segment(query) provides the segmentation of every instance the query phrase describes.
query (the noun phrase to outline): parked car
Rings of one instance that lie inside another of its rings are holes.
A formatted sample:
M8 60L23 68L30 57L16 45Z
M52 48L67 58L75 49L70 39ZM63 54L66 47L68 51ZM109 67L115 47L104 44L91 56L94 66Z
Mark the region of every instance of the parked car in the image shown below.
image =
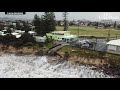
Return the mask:
M87 43L83 43L81 46L81 48L89 48L91 46Z

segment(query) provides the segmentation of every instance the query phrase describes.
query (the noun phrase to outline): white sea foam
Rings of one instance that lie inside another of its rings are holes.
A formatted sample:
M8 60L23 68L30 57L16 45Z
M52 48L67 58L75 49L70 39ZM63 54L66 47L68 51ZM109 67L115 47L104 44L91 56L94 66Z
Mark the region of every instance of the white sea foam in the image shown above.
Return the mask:
M106 75L102 72L103 71L99 72L95 70L90 69L93 68L93 67L81 65L73 65L69 62L59 63L61 64L54 64L56 63L52 64L48 63L47 61L49 57L44 56L42 57L37 57L33 55L32 56L28 55L24 56L17 56L13 54L4 54L0 56L0 78L113 78L113 76Z

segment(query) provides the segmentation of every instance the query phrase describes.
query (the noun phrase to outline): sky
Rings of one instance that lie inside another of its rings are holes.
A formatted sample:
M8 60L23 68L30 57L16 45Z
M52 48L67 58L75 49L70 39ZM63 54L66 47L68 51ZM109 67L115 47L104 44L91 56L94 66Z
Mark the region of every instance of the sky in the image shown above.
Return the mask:
M95 20L107 19L105 18L109 19L120 20L120 12L68 12L68 20L81 20L82 19L91 20L95 21L93 20L97 21ZM40 16L44 14L44 12L26 12L26 14L24 15L5 15L5 12L0 12L0 17L11 17L15 18L13 17L18 18L33 19L34 15L36 14ZM56 20L63 20L63 12L55 12Z

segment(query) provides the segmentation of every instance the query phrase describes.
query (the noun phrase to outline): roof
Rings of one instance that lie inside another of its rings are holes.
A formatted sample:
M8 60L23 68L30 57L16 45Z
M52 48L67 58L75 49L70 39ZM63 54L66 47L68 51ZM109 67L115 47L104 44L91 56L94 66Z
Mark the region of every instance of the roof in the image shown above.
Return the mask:
M22 36L20 35L16 35L16 38L20 38Z
M69 35L67 36L63 36L63 38L69 38L67 39L73 38L77 38L77 36L75 35Z
M37 36L33 36L37 39L46 39L46 37Z
M51 33L68 33L69 32L70 34L70 31L55 31Z
M34 31L31 31L27 32L32 34L33 33L37 33Z
M10 34L14 35L19 35L19 33L13 32L13 33Z
M112 40L107 43L107 44L112 45L120 46L120 39L116 39L118 40Z
M8 31L6 30L1 30L4 31Z
M15 31L15 32L24 33L26 31L16 30Z

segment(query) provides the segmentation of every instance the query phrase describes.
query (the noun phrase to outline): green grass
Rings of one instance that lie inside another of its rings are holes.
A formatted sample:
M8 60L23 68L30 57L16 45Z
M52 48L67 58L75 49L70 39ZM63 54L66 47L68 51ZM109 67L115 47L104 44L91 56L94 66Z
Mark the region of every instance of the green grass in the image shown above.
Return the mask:
M89 36L102 37L108 37L108 33L109 29L96 29L95 27L91 26L81 26L79 31L79 35L82 36ZM69 25L68 30L71 31L71 34L78 35L78 27L76 26L70 26ZM120 29L110 29L110 37L116 37L116 34L120 34ZM56 29L57 30L59 31L60 29L60 31L64 29L63 28L62 26L57 26Z
M108 60L109 64L112 65L120 65L120 56L118 55L113 54L105 52L91 51L93 50L84 49L70 46L66 46L64 47L58 51L56 52L59 53L63 52L67 52L72 56L83 57L88 58L86 59L93 58L94 60L97 59ZM75 50L75 52L72 52L72 50Z

